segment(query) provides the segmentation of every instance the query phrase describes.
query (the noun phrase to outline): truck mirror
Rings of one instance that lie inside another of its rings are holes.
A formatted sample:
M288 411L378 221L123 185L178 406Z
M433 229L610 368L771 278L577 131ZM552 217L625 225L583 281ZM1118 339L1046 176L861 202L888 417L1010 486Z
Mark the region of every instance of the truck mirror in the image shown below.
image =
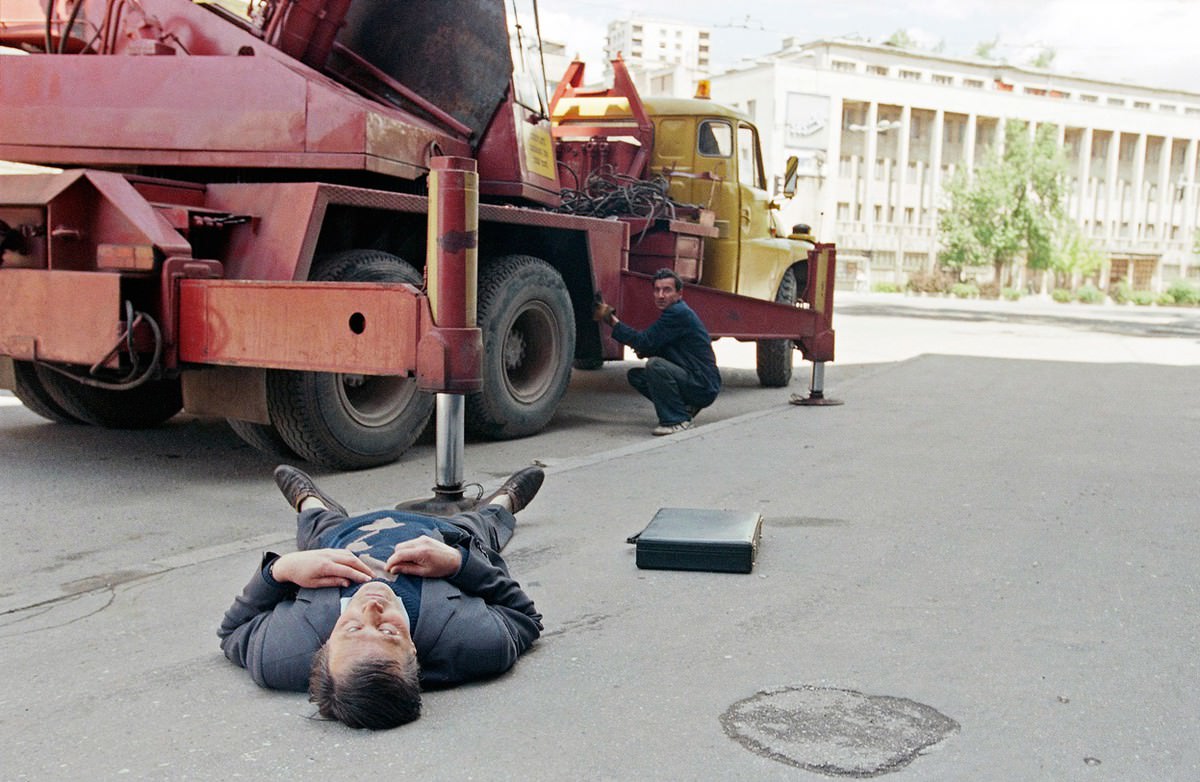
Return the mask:
M783 193L786 197L790 198L794 196L797 189L798 167L798 157L793 155L788 157L783 180Z

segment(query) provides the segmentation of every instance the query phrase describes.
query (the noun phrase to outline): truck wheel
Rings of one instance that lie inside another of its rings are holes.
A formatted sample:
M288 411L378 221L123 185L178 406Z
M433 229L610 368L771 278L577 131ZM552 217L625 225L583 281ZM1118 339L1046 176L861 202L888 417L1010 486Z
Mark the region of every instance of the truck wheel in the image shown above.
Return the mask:
M287 444L273 425L245 421L233 418L227 418L226 420L233 432L243 441L265 455L284 461L295 459L297 455Z
M760 383L763 387L785 387L791 382L793 371L794 341L789 339L757 340L756 372ZM797 281L793 268L789 268L782 277L775 301L779 303L795 304L797 300Z
M35 366L32 362L14 360L13 364L15 380L13 393L30 411L52 422L76 424L82 423L79 419L72 416L52 398L36 375Z
M571 301L561 275L545 261L530 256L511 256L498 259L480 272L478 291L478 322L483 332L482 391L467 395L465 416L468 432L491 439L508 439L535 434L548 424L566 390L571 374L575 337L575 322Z
M434 395L418 391L416 377L382 376L283 370L267 370L267 402L272 424L288 447L304 460L335 469L362 469L395 461L412 445L433 413ZM395 255L373 250L350 250L318 260L309 279L317 281L368 282L399 282L422 285L422 275Z
M168 420L182 409L182 394L179 380L152 380L132 389L119 391L88 386L42 366L35 366L36 376L52 400L68 415L84 423L115 429L138 429L154 427Z

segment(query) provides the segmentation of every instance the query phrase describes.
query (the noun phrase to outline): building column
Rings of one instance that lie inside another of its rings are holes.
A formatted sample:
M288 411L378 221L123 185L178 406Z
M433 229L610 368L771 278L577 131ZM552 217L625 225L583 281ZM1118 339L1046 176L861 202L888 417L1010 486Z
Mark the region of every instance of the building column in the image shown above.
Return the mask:
M1110 241L1116 236L1120 215L1116 213L1117 209L1119 165L1119 150L1121 142L1121 133L1117 130L1112 130L1110 134L1110 141L1106 163L1106 197L1104 214L1105 224L1105 238Z
M935 112L931 130L931 155L929 175L927 179L929 183L930 227L935 239L938 233L938 209L942 199L942 151L944 135L945 111L939 107ZM936 269L936 240L930 257L930 267ZM920 224L920 216L917 223Z
M824 162L818 165L818 208L813 227L816 236L822 241L829 241L837 235L837 195L842 178L841 173L841 146L844 104L843 99L835 97L829 101L830 107L827 123L829 141ZM785 105L785 101L776 101Z
M1160 155L1158 173L1157 196L1156 236L1158 241L1164 241L1169 238L1170 206L1173 187L1170 181L1170 166L1173 155L1173 137L1164 135Z
M1089 192L1091 165L1090 167L1092 144L1092 128L1082 128L1080 140L1079 158L1077 172L1077 178L1079 185L1079 200L1076 210L1076 221L1082 225L1086 215L1086 204L1090 201ZM1090 232L1085 231L1085 236Z
M1197 191L1200 187L1197 170L1197 153L1198 141L1195 137L1188 140L1184 161L1184 172L1180 184L1184 186L1183 213L1180 221L1184 244L1190 248L1194 239L1197 226Z
M869 249L874 249L874 239L876 222L874 218L875 195L876 162L878 155L878 103L873 101L868 104L866 119L866 141L864 159L864 184L863 193L864 221L867 227Z
M898 186L895 204L899 221L903 224L903 209L906 202L905 193L907 182L907 173L909 162L911 134L911 107L906 105L901 108L901 115L899 132L897 168L899 172L898 179Z
M1131 218L1130 222L1131 238L1136 241L1141 240L1143 233L1142 228L1144 224L1146 208L1146 201L1144 192L1146 151L1147 147L1147 134L1139 133L1134 147L1133 158L1134 167L1132 176L1131 197Z
M968 114L964 132L964 144L963 163L967 168L968 176L973 178L975 167L975 142L977 123L977 117L974 113Z

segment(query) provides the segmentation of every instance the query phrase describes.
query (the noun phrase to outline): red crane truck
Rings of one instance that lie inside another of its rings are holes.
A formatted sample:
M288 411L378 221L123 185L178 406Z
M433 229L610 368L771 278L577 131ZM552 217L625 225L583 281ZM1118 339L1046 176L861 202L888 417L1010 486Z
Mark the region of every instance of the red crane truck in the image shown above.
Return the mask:
M0 7L0 159L18 163L0 176L0 384L50 421L116 427L153 427L179 412L225 417L241 438L269 453L346 470L396 460L430 422L434 390L466 389L466 428L480 437L509 438L535 434L551 420L574 366L593 366L624 354L590 319L592 300L600 290L635 327L654 320L647 276L662 265L678 269L691 283L687 299L715 336L759 341L759 377L766 385L787 385L795 347L818 366L832 358L833 246L815 245L802 226L786 237L773 220L755 129L744 117L709 102L641 101L619 62L612 89L588 91L577 63L549 101L541 77L523 61L537 5L489 0L259 0L244 18L218 5L182 0L6 0ZM444 340L428 350L436 326L424 275L433 244L477 247L476 287L438 292L443 297L470 297L483 351ZM431 160L473 158L478 170L478 232L429 238ZM636 187L650 183L665 199L596 212L596 185Z

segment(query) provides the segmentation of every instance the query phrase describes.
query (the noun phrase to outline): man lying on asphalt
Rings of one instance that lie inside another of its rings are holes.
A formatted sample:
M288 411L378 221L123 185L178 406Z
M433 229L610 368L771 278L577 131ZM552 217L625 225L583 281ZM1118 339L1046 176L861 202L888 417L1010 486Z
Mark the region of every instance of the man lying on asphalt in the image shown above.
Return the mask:
M264 555L261 566L227 612L218 631L225 657L246 669L259 686L308 692L322 715L358 728L387 729L419 718L422 687L446 686L501 674L539 637L543 625L533 603L511 576L499 552L512 536L516 513L529 504L541 485L544 475L536 466L517 472L472 511L446 518L395 510L378 511L352 517L299 469L282 465L275 470L275 480L290 505L297 510L297 552Z

